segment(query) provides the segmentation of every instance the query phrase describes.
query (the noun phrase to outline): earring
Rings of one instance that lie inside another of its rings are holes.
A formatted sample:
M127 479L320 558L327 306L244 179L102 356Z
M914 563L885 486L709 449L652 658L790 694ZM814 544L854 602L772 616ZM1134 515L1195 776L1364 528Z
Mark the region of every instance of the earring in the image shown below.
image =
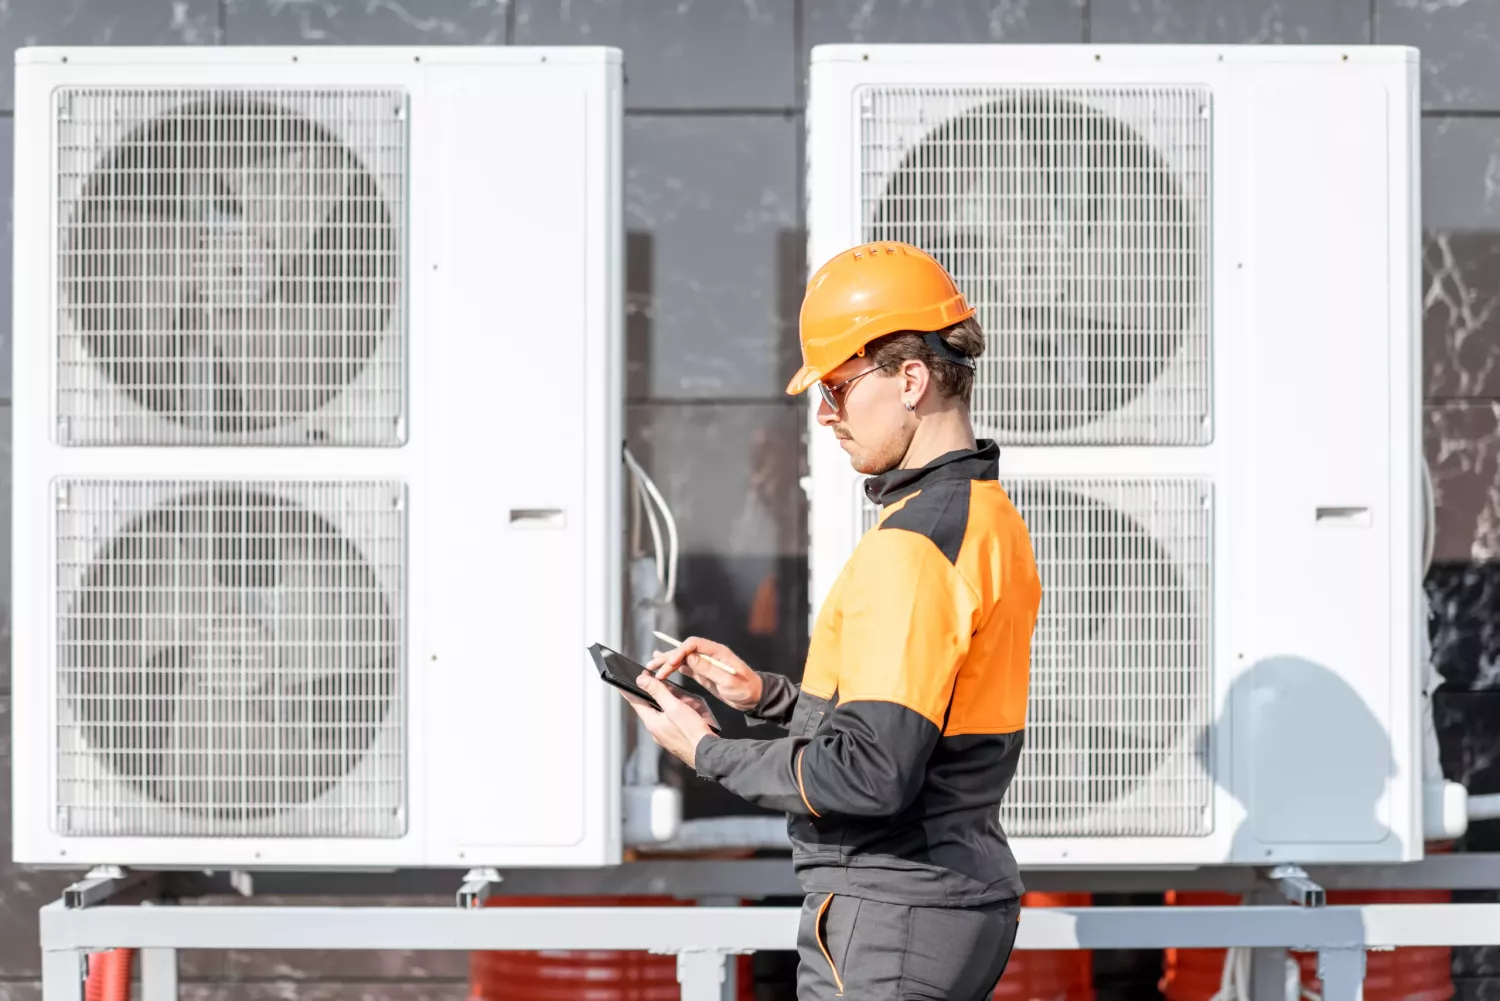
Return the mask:
M908 401L905 405L908 411L914 411L914 404Z

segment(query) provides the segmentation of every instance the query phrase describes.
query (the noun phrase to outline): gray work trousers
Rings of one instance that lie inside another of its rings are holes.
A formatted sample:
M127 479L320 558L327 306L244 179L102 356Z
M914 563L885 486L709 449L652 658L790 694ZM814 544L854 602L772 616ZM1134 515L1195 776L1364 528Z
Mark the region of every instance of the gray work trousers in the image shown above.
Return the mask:
M987 1001L1006 966L1015 940L1020 916L1019 899L978 907L918 907L886 903L843 895L818 893L804 898L798 936L797 998L801 1001L825 1001L840 997L856 1001L907 1001L911 999L940 999L944 1001Z

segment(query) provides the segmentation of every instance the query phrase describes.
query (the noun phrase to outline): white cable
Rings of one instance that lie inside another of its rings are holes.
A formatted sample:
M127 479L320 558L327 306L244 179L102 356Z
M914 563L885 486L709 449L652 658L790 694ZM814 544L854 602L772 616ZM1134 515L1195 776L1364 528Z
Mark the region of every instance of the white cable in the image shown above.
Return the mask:
M626 461L649 496L660 510L666 525L668 544L666 579L666 590L663 598L664 602L671 603L675 595L678 555L678 539L676 523L670 509L653 482L626 447L624 453Z
M652 538L657 580L659 589L665 586L666 580L665 570L666 558L663 548L660 528L653 505L645 491L643 483L644 472L626 447L624 451L625 460L630 470L636 503L645 508L645 515Z
M658 586L658 597L666 582L665 567L667 558L663 548L661 529L656 512L645 493L639 477L633 476L636 487L635 493L637 501L643 506L653 545L653 550Z
M1251 949L1242 947L1231 947L1225 951L1225 955L1219 989L1209 1001L1250 1001L1250 971Z

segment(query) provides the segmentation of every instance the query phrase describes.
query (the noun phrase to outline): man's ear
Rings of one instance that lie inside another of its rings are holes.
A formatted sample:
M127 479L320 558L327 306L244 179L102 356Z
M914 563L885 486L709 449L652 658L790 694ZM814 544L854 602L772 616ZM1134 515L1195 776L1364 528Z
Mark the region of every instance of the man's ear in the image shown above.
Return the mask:
M916 359L909 359L902 364L903 387L903 393L909 392L918 400L924 398L931 381L931 375L925 364Z

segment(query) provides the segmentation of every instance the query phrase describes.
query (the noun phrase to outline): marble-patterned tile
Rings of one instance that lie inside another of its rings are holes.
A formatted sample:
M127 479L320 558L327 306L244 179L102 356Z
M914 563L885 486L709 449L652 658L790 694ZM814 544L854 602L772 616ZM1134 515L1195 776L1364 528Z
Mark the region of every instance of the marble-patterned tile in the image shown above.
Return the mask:
M1500 946L1453 947L1451 968L1456 993L1453 1001L1500 1001ZM1493 904L1500 903L1500 892L1488 891L1454 891L1452 900L1456 903L1474 903ZM1492 852L1496 850L1496 834L1500 834L1500 822L1491 821L1476 825L1488 832L1488 842L1483 848L1464 845L1463 850Z
M443 44L496 45L506 44L508 17L507 0L424 0L420 4L402 0L225 0L225 41L235 45L369 44L388 45L420 45Z
M1500 120L1453 118L1424 119L1422 133L1422 215L1425 232L1423 256L1423 326L1425 390L1428 399L1500 398Z
M1463 784L1472 795L1500 794L1500 689L1472 691L1444 684L1433 695L1433 716L1445 778ZM1472 821L1464 836L1458 840L1454 850L1467 853L1500 851L1500 820ZM1500 975L1500 946L1479 950L1465 950L1462 962L1455 963L1455 975Z
M1418 46L1422 66L1421 95L1423 108L1449 110L1500 110L1500 67L1493 56L1500 41L1500 8L1491 0L1375 0L1375 42L1380 43Z
M1433 562L1447 564L1500 559L1500 402L1462 401L1428 405L1424 413L1424 452L1432 480L1436 511L1436 533Z
M9 696L0 697L0 979L24 980L40 977L41 959L39 944L38 912L42 906L57 899L68 884L81 877L82 872L38 870L20 866L12 862L12 808L10 782L12 763L10 738L11 732L11 705Z
M1500 118L1441 116L1424 117L1421 123L1422 222L1426 230L1444 232L1493 232L1500 228Z
M1105 43L1275 43L1308 44L1367 43L1371 37L1369 0L1090 0L1090 41Z
M1423 248L1423 351L1425 394L1430 401L1500 396L1500 231L1428 231Z
M1455 992L1451 1001L1500 1001L1500 978L1491 976L1481 977L1455 977L1453 984ZM1490 950L1461 949L1455 949L1455 964L1460 961L1459 957L1465 954Z
M1444 778L1464 785L1474 794L1500 793L1500 690L1469 691L1444 683L1433 694L1433 719L1438 739Z
M8 0L0 4L0 52L5 70L0 76L0 110L12 109L14 96L13 55L16 48L37 45L147 45L214 44L220 40L220 11L218 0Z
M1428 573L1425 584L1429 609L1429 632L1434 667L1444 680L1443 690L1450 692L1500 690L1500 614L1500 562L1435 564Z
M782 398L785 384L798 366L797 317L805 281L805 241L797 227L797 120L777 117L644 116L628 118L624 144L627 245L628 393L633 398Z
M627 108L722 109L789 107L795 103L797 52L794 0L737 0L730 2L671 0L516 0L513 41L523 45L618 45L625 52Z
M867 0L803 0L804 46L834 43L971 43L982 42L1075 43L1083 41L1085 0L1049 0L1039 3L1022 0L894 0L877 4Z

